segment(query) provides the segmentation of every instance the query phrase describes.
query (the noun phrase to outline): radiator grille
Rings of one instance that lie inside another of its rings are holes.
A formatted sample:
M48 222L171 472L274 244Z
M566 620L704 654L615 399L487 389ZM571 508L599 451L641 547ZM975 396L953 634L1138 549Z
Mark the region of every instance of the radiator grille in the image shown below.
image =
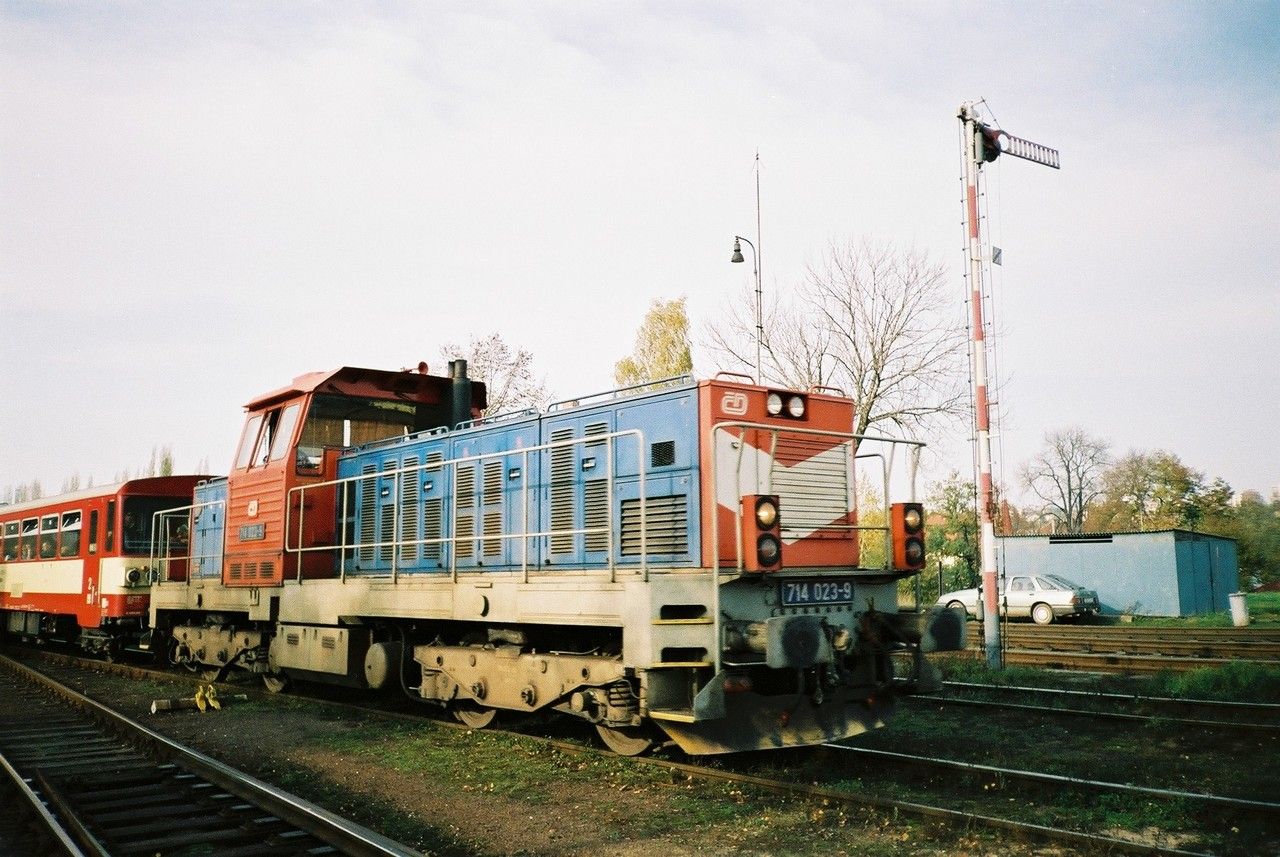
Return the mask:
M485 511L484 516L484 539L482 545L482 552L484 557L500 557L502 553L502 511Z
M852 507L853 487L850 481L851 469L850 446L846 443L830 447L815 440L786 438L780 440L771 476L773 490L780 498L782 528L784 533L795 531L806 534L820 529L838 521L843 522Z
M472 558L475 553L475 534L474 507L476 484L476 465L456 465L455 521L456 555L460 558Z
M647 498L645 506L646 543L648 555L683 555L688 553L688 501L687 494ZM621 509L622 522L621 549L623 555L638 556L641 548L640 503L638 499L623 499Z
M503 462L498 460L484 462L483 491L482 501L484 505L492 505L501 502L502 492Z
M371 564L375 555L372 545L375 540L375 523L377 492L375 467L371 462L362 466L362 477L359 482L360 510L360 531L358 537L359 548L357 554L360 563Z
M421 474L417 469L420 460L416 455L404 458L404 467L407 472L402 475L401 496L401 528L400 539L403 544L401 550L402 559L407 562L416 562L420 553L420 547L417 543L420 537L419 528L421 481Z
M609 550L609 509L607 489L607 480L592 480L584 484L584 528L588 530L585 536L585 548L587 552Z
M430 540L439 540L442 536L442 500L437 498L427 500L424 504L424 538L429 542L423 546L423 556L428 559L439 560L442 552L440 542Z
M393 562L394 554L396 503L395 496L392 492L380 506L379 510L378 557L381 562L388 563ZM398 468L394 461L384 461L382 469L386 471L393 471Z
M550 540L552 553L572 553L574 542L573 535L565 531L574 529L573 499L574 487L574 451L572 445L551 448L550 501L550 524L553 534ZM574 435L573 428L563 428L551 432L552 443L571 440Z

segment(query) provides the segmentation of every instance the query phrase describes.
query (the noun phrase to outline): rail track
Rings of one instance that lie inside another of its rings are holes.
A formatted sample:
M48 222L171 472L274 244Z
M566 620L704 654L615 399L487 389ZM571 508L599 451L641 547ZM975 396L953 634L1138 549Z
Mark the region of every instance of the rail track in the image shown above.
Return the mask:
M414 851L165 738L49 678L0 655L0 760L15 774L14 790L25 794L31 816L44 820L50 852L111 857L189 853L186 848L231 857L273 857L277 855L348 855L358 857L413 857ZM65 850L69 841L76 850Z
M1047 627L1008 622L1001 624L1006 663L1052 668L1066 668L1105 672L1151 673L1163 671L1181 671L1220 666L1233 661L1248 661L1280 667L1280 630L1272 628L1174 628L1089 625L1056 625ZM970 622L969 639L975 642L967 651L970 657L981 658L983 633L980 623Z
M953 695L917 695L909 699L913 702L936 703L947 705L993 708L1054 716L1074 716L1139 723L1159 722L1164 725L1246 732L1280 733L1280 705L1261 703L1247 703L1106 693L1065 689L952 682L944 682L945 686ZM1032 704L1009 701L1010 695L1049 700L1054 704ZM1072 708L1070 704L1091 705L1087 708ZM1188 717L1188 713L1200 713L1208 716Z
M891 817L900 814L967 831L985 829L1020 839L1059 844L1077 852L1190 855L1199 853L1165 845L1140 842L1095 833L1055 827L987 813L886 796L874 790L855 791L774 777L764 777L716 764L700 766L660 756L629 759L627 763L659 767L694 779L747 786L768 792L826 805L876 810ZM600 752L587 743L522 733L524 737L536 740L563 752L575 754L595 754ZM161 675L173 679L173 673L160 674L132 666L91 662L93 668L132 677ZM324 701L320 704L369 714L370 706ZM408 715L401 712L375 709L380 716L397 719L420 720L420 715ZM62 655L52 657L57 662L79 664L84 662L78 658ZM979 770L982 766L968 766L970 773L992 775L993 771ZM919 764L900 754L895 764ZM256 698L272 700L279 697L251 692ZM466 729L453 723L440 722L444 727ZM841 752L850 749L836 744ZM963 768L967 763L955 763Z

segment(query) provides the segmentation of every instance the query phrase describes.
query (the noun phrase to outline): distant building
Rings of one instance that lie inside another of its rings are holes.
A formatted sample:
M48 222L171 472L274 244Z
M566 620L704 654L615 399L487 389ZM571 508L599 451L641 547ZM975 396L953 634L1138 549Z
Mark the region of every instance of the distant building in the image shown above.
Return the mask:
M1168 530L1152 532L1013 536L998 536L999 570L1007 579L1018 574L1057 574L1098 592L1103 614L1129 613L1150 616L1187 616L1229 610L1228 594L1238 591L1238 559L1235 539L1185 530Z

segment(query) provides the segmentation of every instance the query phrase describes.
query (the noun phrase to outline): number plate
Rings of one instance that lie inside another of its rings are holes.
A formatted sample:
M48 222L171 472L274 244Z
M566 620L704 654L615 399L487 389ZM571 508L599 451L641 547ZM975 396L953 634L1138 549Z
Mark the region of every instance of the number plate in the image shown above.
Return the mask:
M841 604L852 604L854 595L854 586L852 581L797 580L780 582L781 606L788 607Z

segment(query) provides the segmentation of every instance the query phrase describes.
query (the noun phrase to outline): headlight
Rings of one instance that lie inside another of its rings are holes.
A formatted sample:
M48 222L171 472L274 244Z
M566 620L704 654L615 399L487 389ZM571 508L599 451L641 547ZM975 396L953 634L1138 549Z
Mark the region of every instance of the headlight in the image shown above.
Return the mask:
M793 395L788 399L787 406L788 412L791 417L799 419L804 416L805 410L805 401L800 395Z
M783 407L783 401L781 395L777 393L772 392L767 395L766 407L767 413L772 416L777 416L781 414Z
M768 529L772 528L777 520L778 512L776 505L770 499L762 499L757 503L756 510L756 516L758 525L764 529Z

